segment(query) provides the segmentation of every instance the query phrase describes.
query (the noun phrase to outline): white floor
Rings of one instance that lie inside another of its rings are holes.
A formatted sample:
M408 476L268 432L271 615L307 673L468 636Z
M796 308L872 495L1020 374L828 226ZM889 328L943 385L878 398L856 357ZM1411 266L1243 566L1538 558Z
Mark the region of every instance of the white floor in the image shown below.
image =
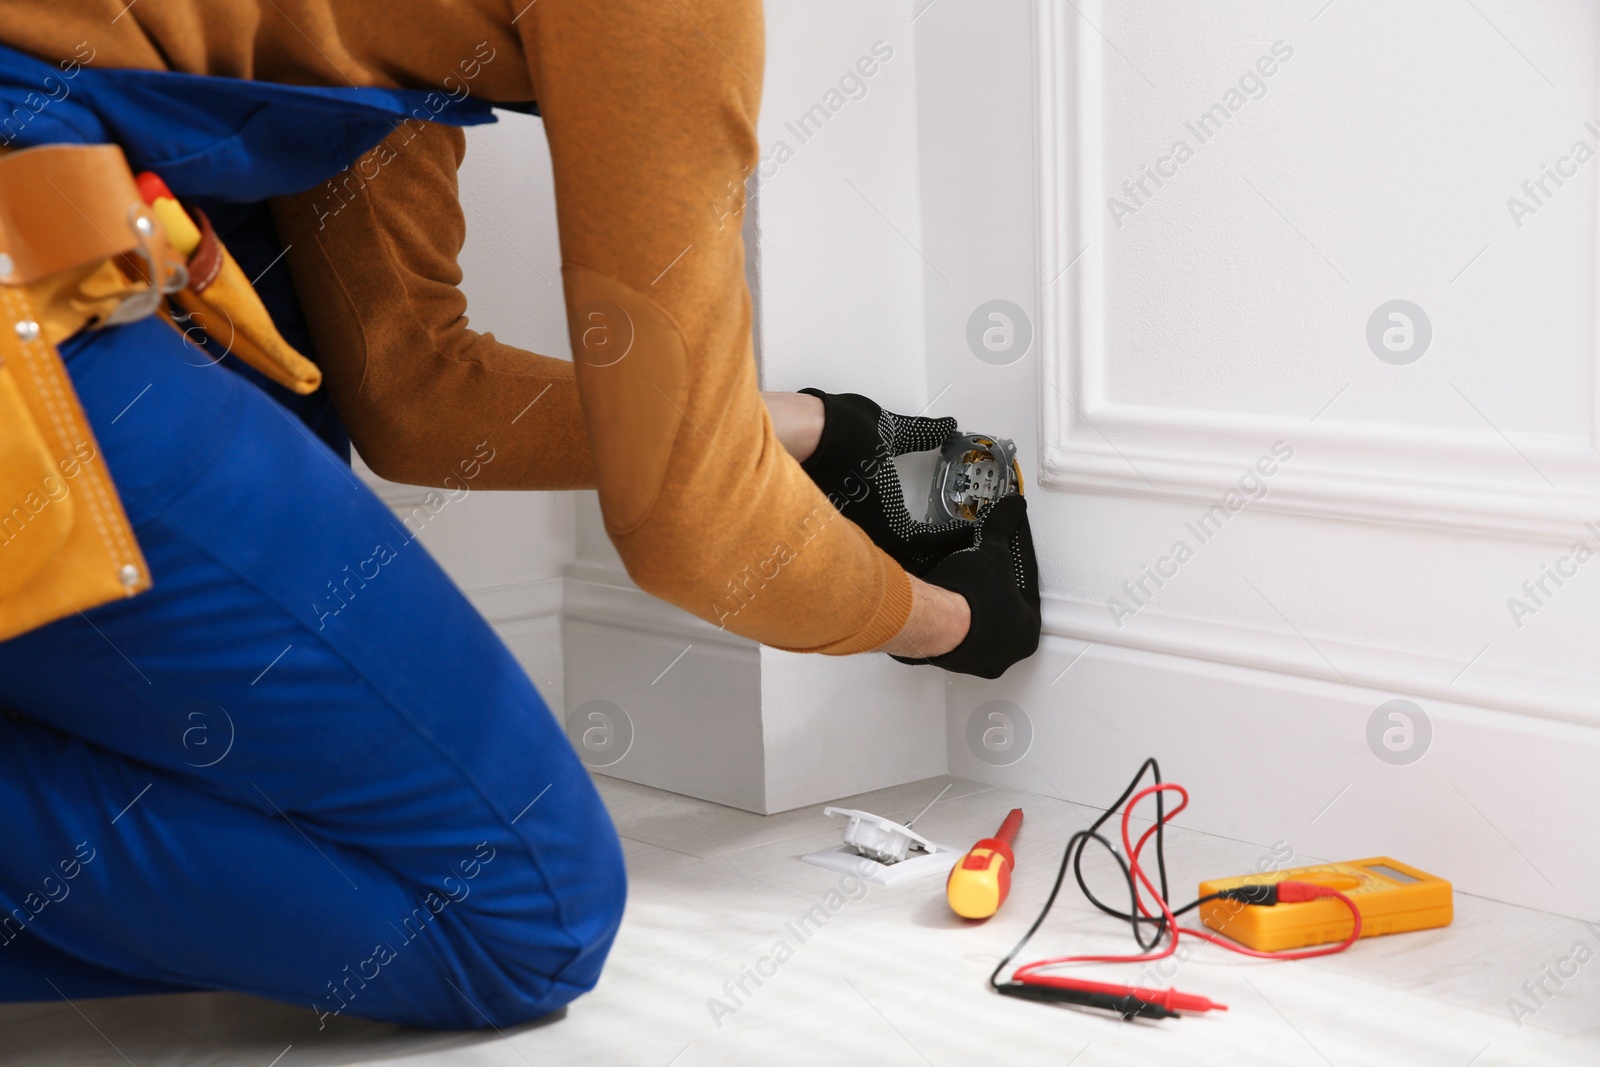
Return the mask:
M964 847L988 833L1014 804L1026 809L1013 899L988 925L967 925L947 912L939 879L829 899L840 877L795 859L837 841L840 825L816 808L765 818L605 778L598 778L626 844L632 882L628 914L601 984L558 1020L502 1033L428 1034L345 1019L319 1033L309 1010L224 994L0 1006L0 1065L243 1065L279 1067L366 1063L454 1064L494 1067L575 1063L672 1067L731 1064L1010 1065L1275 1065L1479 1067L1600 1064L1599 927L1458 894L1454 926L1363 942L1341 957L1293 963L1261 963L1206 946L1155 982L1223 1000L1231 1010L1159 1023L1125 1024L1110 1016L1004 999L985 990L984 977L1042 904L1066 837L1094 813L1059 800L958 782L917 826L933 839ZM1091 909L1070 882L1053 917L1024 956L1129 951L1127 930ZM1167 843L1176 896L1190 895L1199 879L1247 872L1270 853L1261 847L1179 829ZM909 819L950 780L936 779L853 798L844 805ZM1575 978L1543 981L1554 994L1519 1027L1509 1012L1508 997L1535 1006L1521 986L1572 953L1580 940L1591 950ZM714 1021L709 999L735 1004L724 990L783 939L794 953L730 1015ZM785 927L817 903L838 907L822 929L802 943ZM1100 970L1132 982L1135 968Z

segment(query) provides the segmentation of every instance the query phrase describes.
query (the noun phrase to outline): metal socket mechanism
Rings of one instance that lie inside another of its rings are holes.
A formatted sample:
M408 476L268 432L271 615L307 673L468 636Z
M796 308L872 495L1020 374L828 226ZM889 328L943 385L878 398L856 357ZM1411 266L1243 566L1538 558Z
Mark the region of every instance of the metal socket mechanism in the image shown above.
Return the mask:
M984 504L1023 490L1023 478L1016 457L1016 446L1012 440L979 434L958 434L951 436L945 443L936 464L929 500L927 521L935 524L959 520L975 520Z

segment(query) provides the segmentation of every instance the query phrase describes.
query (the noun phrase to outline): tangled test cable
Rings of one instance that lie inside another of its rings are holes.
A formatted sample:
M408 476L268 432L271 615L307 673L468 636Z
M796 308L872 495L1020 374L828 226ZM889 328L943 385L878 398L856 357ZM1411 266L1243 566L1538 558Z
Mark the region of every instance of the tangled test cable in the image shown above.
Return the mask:
M1181 935L1194 936L1250 957L1283 960L1305 959L1342 952L1361 936L1362 918L1357 904L1337 889L1299 881L1247 885L1204 896L1174 910L1170 904L1164 853L1164 825L1188 806L1188 790L1175 783L1162 783L1158 761L1149 757L1118 799L1087 830L1074 833L1067 844L1055 882L1036 920L989 976L989 983L999 994L1032 1000L1086 1006L1114 1012L1126 1019L1178 1017L1181 1011L1226 1010L1226 1006L1192 994L1083 980L1041 971L1047 968L1076 963L1156 961L1175 954ZM1211 900L1226 899L1245 905L1265 906L1311 900L1322 897L1338 898L1350 911L1355 925L1343 942L1314 948L1268 953L1243 946L1210 931L1179 926L1176 918ZM1005 983L998 978L1037 931L1051 911L1070 865L1083 894L1098 910L1129 923L1139 954L1060 956L1019 965ZM1118 864L1129 890L1130 910L1122 912L1098 899L1087 885L1082 868L1083 850L1091 840L1102 844ZM1154 824L1133 843L1130 834L1130 818L1138 803L1154 795L1157 815ZM1120 809L1123 856L1098 830ZM1141 866L1141 851L1153 835L1159 891ZM1163 793L1175 792L1181 801L1168 813ZM1150 771L1154 783L1139 790L1146 771ZM1159 912L1153 912L1143 891L1147 891ZM1155 930L1146 941L1145 928L1152 924Z

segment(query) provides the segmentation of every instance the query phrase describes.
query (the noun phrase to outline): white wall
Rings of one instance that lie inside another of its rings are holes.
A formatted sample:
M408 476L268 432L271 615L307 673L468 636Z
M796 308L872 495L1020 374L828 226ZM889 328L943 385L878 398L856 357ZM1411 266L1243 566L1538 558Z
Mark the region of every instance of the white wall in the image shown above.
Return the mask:
M909 9L899 4L862 4L836 0L801 4L793 1L767 4L767 67L760 125L762 164L758 172L760 351L764 388L782 390L809 386L864 393L891 407L915 411L927 403L922 304L924 261L919 253L921 213L916 130L917 80ZM816 105L834 109L814 133L801 117Z
M1600 694L1591 648L1600 631L1600 564L1585 566L1519 627L1506 602L1581 539L1600 549L1583 520L1600 520L1595 361L1595 162L1586 165L1517 228L1506 200L1581 139L1596 148L1596 10L1589 4L1216 3L1184 7L1149 3L935 3L917 21L925 250L952 278L927 283L932 388L951 381L964 423L1025 441L1050 634L1040 656L993 684L959 684L949 706L954 770L1104 804L1148 753L1197 791L1190 825L1334 859L1390 851L1471 891L1573 913L1600 864L1579 808L1599 794ZM1034 329L1033 349L1009 367L980 362L965 341L968 314L997 296L1021 305ZM1431 347L1408 366L1381 361L1367 345L1368 317L1396 297L1421 305L1433 325ZM1394 698L1412 699L1432 721L1432 745L1411 765L1385 763L1366 740L1373 712ZM1203 544L1186 527L1279 440L1294 451L1218 535ZM974 709L999 698L1019 706L1034 735L1026 755L980 753L966 743ZM1294 52L1205 144L1187 127L1279 41ZM1136 201L1119 189L1183 139L1194 156ZM1165 583L1134 599L1123 589L1185 539L1196 552Z

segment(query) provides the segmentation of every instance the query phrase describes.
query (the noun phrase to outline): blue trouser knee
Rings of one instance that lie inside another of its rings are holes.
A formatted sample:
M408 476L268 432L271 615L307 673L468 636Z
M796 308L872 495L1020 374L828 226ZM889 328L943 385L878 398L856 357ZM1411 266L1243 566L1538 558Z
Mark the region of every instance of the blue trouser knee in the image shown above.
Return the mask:
M153 571L154 589L0 644L0 811L7 835L0 862L0 999L16 1000L194 989L232 989L305 1005L324 1015L350 1014L428 1027L500 1026L549 1013L593 986L619 923L625 883L618 842L604 807L560 728L509 652L415 539L416 524L399 521L319 441L245 380L211 365L166 325L153 320L74 340L67 348L69 368Z

